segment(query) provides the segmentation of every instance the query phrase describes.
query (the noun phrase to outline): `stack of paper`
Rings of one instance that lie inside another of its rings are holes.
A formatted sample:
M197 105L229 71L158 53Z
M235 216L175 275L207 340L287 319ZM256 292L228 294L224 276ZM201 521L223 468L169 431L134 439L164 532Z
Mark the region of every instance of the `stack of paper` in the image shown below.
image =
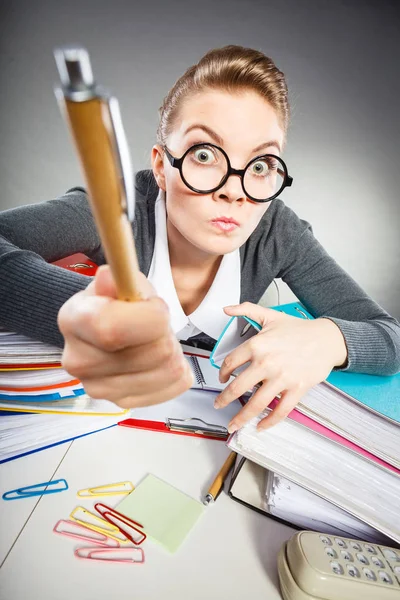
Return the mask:
M79 437L90 434L115 425L124 417L123 413L110 412L108 416L87 416L81 417L74 415L25 414L21 415L8 414L0 419L0 463L60 444L67 442Z
M259 431L255 428L268 411L252 420L232 436L228 444L234 450L249 459L327 500L396 541L400 543L399 501L400 495L400 471L391 465L375 459L372 455L349 448L304 426L295 420L290 418L267 430Z
M0 339L0 463L9 460L115 425L127 416L128 411L121 409L115 404L106 400L94 400L85 393L82 383L64 370L60 364L61 350L18 334L1 331Z
M400 485L400 374L388 377L342 372L331 372L326 381L316 386L307 393L283 423L262 432L256 430L256 423L268 414L268 410L237 432L229 441L230 447L242 455L300 486L309 498L308 490L340 508L356 518L400 543L399 509ZM240 344L259 333L260 326L245 317L232 318L217 343L210 357L211 364L219 368L224 357ZM299 318L314 319L299 302L273 308ZM298 511L287 519L295 524L299 518L306 522L309 515L306 502L301 502L301 493L297 490L292 499L294 505L299 494ZM326 519L317 519L319 526L327 528L339 513L328 509ZM285 512L290 503L279 495ZM325 510L327 506L314 497L313 501ZM279 400L275 399L270 408L275 408Z
M266 469L266 486L264 499L265 511L272 515L297 526L302 529L321 531L328 534L362 539L376 543L387 544L389 540L373 528L357 518L323 498L315 494L295 483Z
M41 363L56 364L60 365L61 357L61 351L58 347L46 344L41 342L16 333L3 330L0 330L0 365L13 365L11 364L21 365Z

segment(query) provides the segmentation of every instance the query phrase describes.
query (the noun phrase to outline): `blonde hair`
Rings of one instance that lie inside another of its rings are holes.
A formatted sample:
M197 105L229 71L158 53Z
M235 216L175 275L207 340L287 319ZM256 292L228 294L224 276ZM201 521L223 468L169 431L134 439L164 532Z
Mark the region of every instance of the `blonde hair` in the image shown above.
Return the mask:
M157 131L157 141L160 145L164 145L175 123L182 102L190 96L206 90L222 90L231 93L247 90L253 91L261 95L272 107L276 111L281 126L286 136L289 120L288 90L284 74L277 68L272 60L261 52L253 49L235 45L229 45L224 47L211 50L204 55L198 63L190 67L178 80L166 96L160 109L160 119Z

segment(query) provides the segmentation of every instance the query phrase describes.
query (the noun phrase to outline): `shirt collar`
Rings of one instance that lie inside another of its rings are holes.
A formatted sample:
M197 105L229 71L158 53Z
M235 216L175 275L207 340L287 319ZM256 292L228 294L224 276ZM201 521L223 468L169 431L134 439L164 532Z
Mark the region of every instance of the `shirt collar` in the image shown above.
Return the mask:
M169 257L166 222L165 192L160 189L155 206L155 215L156 237L153 255L148 278L155 288L157 293L168 304L171 318L171 326L175 334L181 331L188 323L192 324L207 335L214 339L218 338L230 318L222 310L224 306L240 303L240 255L239 248L223 256L219 269L207 294L195 311L189 315L185 315L176 292L172 275Z

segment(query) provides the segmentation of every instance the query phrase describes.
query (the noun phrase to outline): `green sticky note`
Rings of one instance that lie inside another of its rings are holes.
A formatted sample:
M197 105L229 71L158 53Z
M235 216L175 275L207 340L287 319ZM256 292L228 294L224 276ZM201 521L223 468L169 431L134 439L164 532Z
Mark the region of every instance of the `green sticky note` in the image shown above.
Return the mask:
M153 540L160 544L172 553L176 551L194 525L205 508L202 504L165 482L154 476L149 474L127 497L118 504L117 511L141 524L146 534Z

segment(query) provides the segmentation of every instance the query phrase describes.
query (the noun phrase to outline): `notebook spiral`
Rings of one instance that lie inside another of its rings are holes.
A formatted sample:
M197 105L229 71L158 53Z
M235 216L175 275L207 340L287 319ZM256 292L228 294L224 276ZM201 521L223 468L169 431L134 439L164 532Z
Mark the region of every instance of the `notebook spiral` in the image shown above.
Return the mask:
M198 361L196 356L191 356L187 358L189 359L189 360L195 376L196 382L197 384L202 385L206 383Z

